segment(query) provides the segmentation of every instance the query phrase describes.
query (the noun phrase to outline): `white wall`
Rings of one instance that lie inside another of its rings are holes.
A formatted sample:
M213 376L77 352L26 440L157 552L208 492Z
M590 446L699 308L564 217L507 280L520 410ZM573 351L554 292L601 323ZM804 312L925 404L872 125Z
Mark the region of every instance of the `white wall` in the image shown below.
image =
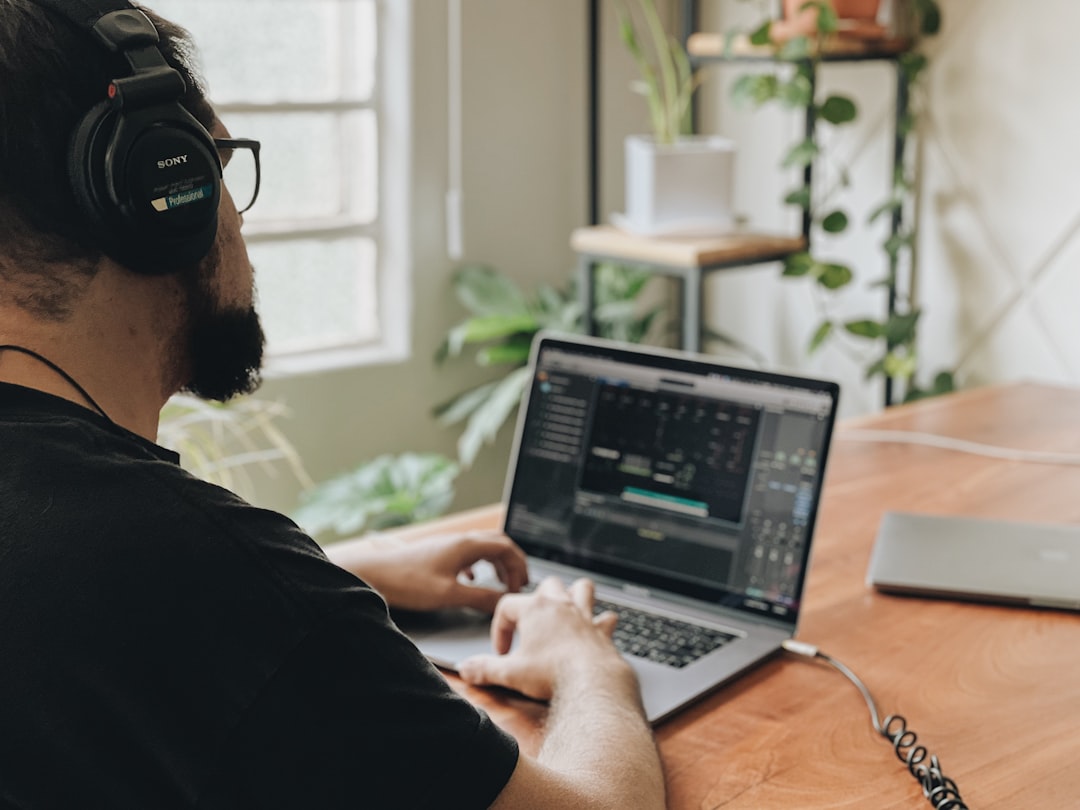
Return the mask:
M941 368L955 367L961 386L1029 379L1080 384L1080 321L1074 316L1080 297L1076 266L1080 258L1080 196L1075 191L1080 173L1080 113L1070 97L1080 61L1072 36L1080 22L1080 4L1063 0L1024 4L1003 0L941 0L945 28L926 43L932 66L925 82L918 156L920 175L917 298L925 310L920 335L922 380ZM881 386L861 379L867 356L851 341L832 345L810 360L802 350L818 319L810 284L779 280L776 266L715 275L711 281L709 311L712 322L760 347L772 363L832 377L843 383L842 413L850 415L880 408ZM894 78L884 64L827 65L821 74L822 94L833 88L854 95L861 109L858 124L831 137L828 148L850 167L854 185L841 196L858 228L841 239L817 242L824 253L854 266L861 285L842 296L838 311L843 317L880 316L886 307L881 293L864 288L884 275L880 232L867 233L862 219L888 191ZM776 168L781 151L800 133L800 122L773 110L748 113L733 110L726 93L739 68L711 68L702 95L706 127L733 137L740 145L737 184L738 204L756 227L790 230L798 223L778 210L777 201L796 179L781 180ZM747 13L747 4L720 0L709 9L708 24L718 31Z
M962 380L969 385L1022 379L1080 385L1080 191L1080 109L1075 102L1075 78L1080 71L1075 32L1080 24L1080 4L1066 0L1046 0L1025 4L999 0L945 0L946 30L930 51L935 65L930 77L922 193L922 295L931 314L923 334L924 353L959 365Z

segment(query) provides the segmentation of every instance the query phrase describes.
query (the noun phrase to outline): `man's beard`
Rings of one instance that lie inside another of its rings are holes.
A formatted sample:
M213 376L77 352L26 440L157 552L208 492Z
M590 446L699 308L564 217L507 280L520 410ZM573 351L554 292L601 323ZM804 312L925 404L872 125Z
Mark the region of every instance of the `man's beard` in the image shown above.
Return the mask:
M227 308L219 304L212 288L212 277L220 271L220 251L215 246L201 263L192 284L188 284L188 352L190 378L183 389L203 399L223 402L240 395L251 393L261 385L261 368L265 344L265 338L259 316L254 306Z

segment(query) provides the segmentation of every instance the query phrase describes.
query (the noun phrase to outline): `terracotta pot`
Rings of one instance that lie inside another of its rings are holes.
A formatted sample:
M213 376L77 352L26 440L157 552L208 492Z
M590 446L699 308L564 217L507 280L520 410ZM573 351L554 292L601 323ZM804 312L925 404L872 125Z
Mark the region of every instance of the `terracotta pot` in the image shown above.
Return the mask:
M876 21L880 5L880 0L832 0L832 4L839 18L873 22Z
M817 9L801 10L807 0L783 0L784 19L773 23L772 30L774 39L783 40L802 35L814 35L817 29ZM841 20L853 20L866 25L875 25L881 0L829 0Z

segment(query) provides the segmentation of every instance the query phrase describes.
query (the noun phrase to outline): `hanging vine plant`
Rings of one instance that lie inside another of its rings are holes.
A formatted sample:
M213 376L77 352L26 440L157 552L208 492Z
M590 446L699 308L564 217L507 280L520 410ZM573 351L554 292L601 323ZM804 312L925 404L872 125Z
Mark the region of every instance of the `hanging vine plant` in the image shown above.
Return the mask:
M907 167L906 140L916 127L916 112L907 103L896 121L897 167L888 196L868 217L868 225L888 216L892 223L889 235L882 244L889 267L886 277L871 284L886 290L890 299L886 317L839 320L830 313L833 296L856 282L854 270L847 264L823 258L812 250L793 254L784 263L783 276L810 280L817 286L821 320L808 340L807 351L813 353L839 334L873 342L879 350L865 371L868 379L880 376L903 387L905 401L954 390L954 380L951 371L939 371L925 388L917 382L918 358L916 349L917 327L922 314L911 290L900 289L899 268L905 264L913 269L914 225L902 215L914 193L914 182ZM859 118L856 102L844 94L830 94L822 99L817 98L815 76L831 40L840 32L840 21L831 3L821 0L809 0L799 10L816 13L815 32L775 42L772 29L777 20L769 18L748 35L751 45L772 47L778 68L768 72L744 75L733 85L733 99L738 105L756 108L772 103L807 115L808 136L791 146L781 161L782 168L806 171L810 167L821 167L830 158L839 177L836 187L815 191L808 183L787 191L783 203L800 207L812 228L829 235L842 234L851 227L852 217L833 202L836 190L850 186L849 170L825 153L820 135L822 127L846 127ZM917 49L918 37L897 58L902 84L910 93L915 89L929 62ZM936 0L912 0L908 8L913 17L913 29L921 35L933 35L940 29L941 15Z

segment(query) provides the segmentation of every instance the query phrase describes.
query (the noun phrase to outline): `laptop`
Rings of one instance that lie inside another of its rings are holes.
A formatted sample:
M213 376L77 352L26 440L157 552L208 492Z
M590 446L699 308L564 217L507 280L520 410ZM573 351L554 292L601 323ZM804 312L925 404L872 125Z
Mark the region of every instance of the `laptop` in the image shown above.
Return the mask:
M1080 526L995 520L967 517L890 512L883 515L867 572L867 583L884 592L1072 610L1080 610Z
M583 338L540 334L534 342L530 362L531 380L520 409L505 493L505 532L528 554L531 583L553 574L567 581L586 576L595 581L598 606L619 613L616 643L637 671L649 720L659 721L774 653L795 633L839 392L836 383L724 366L709 357ZM469 655L491 652L487 617L464 609L410 617L401 626L436 665L449 669Z

